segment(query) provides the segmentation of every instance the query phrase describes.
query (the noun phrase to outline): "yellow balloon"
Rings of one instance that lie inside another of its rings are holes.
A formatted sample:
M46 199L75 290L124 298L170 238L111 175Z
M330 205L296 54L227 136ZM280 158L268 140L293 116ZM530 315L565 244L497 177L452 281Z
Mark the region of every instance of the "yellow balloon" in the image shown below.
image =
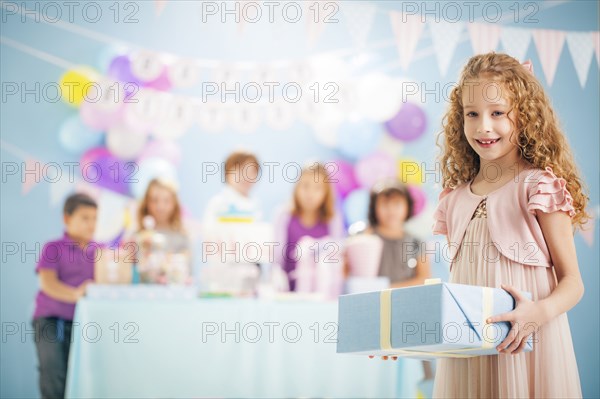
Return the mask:
M415 160L411 159L402 159L398 161L398 179L405 184L420 185L422 184L422 171L420 165L420 163Z
M96 81L98 74L92 68L86 67L76 67L65 72L60 79L60 86L62 98L65 102L77 108L85 98L89 90L93 88L92 83Z

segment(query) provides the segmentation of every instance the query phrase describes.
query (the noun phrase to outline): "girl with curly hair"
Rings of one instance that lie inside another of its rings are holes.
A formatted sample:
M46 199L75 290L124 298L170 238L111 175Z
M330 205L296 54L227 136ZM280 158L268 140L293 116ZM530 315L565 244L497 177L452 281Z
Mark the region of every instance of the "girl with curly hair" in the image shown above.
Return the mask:
M447 235L450 266L450 282L506 289L515 298L514 311L489 317L485 324L508 322L512 325L508 336L496 347L498 355L463 358L443 358L438 360L433 397L581 397L580 381L566 312L576 305L582 297L584 289L578 266L573 234L589 217L585 210L588 199L583 182L549 99L533 74L531 63L522 64L506 54L489 53L472 57L463 69L458 83L451 93L449 108L443 120L443 130L438 137L443 189L434 216L433 233ZM533 337L533 351L524 351L529 337Z

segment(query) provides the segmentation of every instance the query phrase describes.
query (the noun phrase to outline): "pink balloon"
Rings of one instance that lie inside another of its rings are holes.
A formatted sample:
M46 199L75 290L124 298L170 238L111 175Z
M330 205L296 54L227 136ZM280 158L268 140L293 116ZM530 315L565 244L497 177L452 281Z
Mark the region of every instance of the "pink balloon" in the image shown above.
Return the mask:
M149 142L138 158L138 161L141 161L146 158L153 157L157 157L165 159L172 163L172 164L179 165L181 161L181 149L179 145L175 142L170 140L154 140Z
M96 130L103 131L117 124L122 119L123 113L123 107L120 106L110 110L101 107L94 103L83 101L80 106L80 116L83 123L92 129Z
M168 69L169 68L165 67L157 78L153 80L148 82L144 82L143 86L147 88L152 88L156 90L163 91L167 91L172 88L172 84L169 78L168 73Z
M330 179L333 183L340 198L344 198L352 191L359 187L359 185L356 179L354 172L354 168L352 164L346 161L342 160L337 160L333 162L337 165L337 171L335 171L331 174Z
M370 189L374 184L383 179L392 178L397 175L396 164L392 155L379 151L374 153L373 153L362 159L357 163L355 171L358 182L365 188Z
M425 207L426 203L426 196L423 190L418 186L412 185L408 185L408 189L410 193L411 197L413 201L413 208L412 217L416 216L422 212Z
M91 149L84 153L80 161L80 167L83 179L88 183L96 185L128 196L129 192L128 180L134 178L134 170L130 162L123 161L113 155L104 147L97 147Z

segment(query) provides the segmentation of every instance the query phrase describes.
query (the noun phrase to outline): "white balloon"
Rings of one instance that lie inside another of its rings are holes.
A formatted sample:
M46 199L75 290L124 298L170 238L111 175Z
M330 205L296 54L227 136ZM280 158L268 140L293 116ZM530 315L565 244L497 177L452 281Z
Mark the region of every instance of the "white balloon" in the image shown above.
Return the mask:
M192 60L180 59L168 67L168 73L169 79L175 87L190 87L197 83L199 75L199 68Z
M313 98L310 98L300 102L300 115L301 119L310 125L328 125L326 126L338 125L346 119L346 115L339 102L337 103L315 102Z
M339 124L319 124L311 126L315 137L318 142L326 147L331 148L336 148L338 144L338 134Z
M215 133L219 132L223 130L226 124L226 119L225 106L220 103L205 103L200 106L198 110L198 116L197 120L199 125L201 129L211 133Z
M131 65L132 71L135 76L144 81L151 81L159 77L163 69L164 65L160 58L159 54L143 50L145 51L139 51L133 54Z
M402 92L394 85L395 81L386 75L379 73L372 73L359 80L358 87L358 98L359 102L358 107L360 112L368 118L377 122L384 122L392 118L398 111L402 104Z
M110 152L116 156L124 160L131 160L136 158L143 150L147 141L147 136L146 134L133 131L124 126L116 126L109 129L106 134L106 145Z

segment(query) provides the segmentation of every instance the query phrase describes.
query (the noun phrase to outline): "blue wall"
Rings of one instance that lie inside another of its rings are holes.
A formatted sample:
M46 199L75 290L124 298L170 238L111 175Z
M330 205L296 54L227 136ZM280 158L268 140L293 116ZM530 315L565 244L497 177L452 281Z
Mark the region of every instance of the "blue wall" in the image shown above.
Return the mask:
M239 34L236 25L216 22L200 23L200 5L189 2L169 2L162 16L156 18L152 1L139 2L138 23L113 23L110 2L102 3L104 17L97 23L82 22L80 12L75 12L75 22L85 27L150 49L188 56L228 60L246 60L299 59L317 52L353 48L343 18L339 15L340 23L328 25L314 48L307 46L304 24L277 23L245 26L243 34ZM309 127L299 122L288 131L278 133L263 126L255 133L241 134L227 130L219 134L207 134L194 127L179 141L184 152L180 170L182 201L193 216L199 218L209 197L221 187L218 179L210 179L206 185L200 182L200 162L221 162L232 149L242 147L255 151L261 160L273 162L303 162L310 159L331 159L338 156L334 151L323 147L315 140ZM3 256L1 274L1 313L3 333L1 364L1 397L34 397L38 395L34 348L31 335L5 337L6 328L30 321L37 284L34 270L36 254L20 252L17 256ZM599 123L598 66L594 57L586 86L581 88L565 43L553 86L548 90L575 153L577 161L590 188L591 205L599 203ZM24 150L41 161L65 162L79 160L60 148L57 138L58 126L75 111L62 103L37 102L31 95L23 102L13 97L2 101L1 140ZM15 242L30 250L61 233L60 205L50 206L48 183L42 182L23 197L19 178L10 177L2 181L1 226L2 243ZM569 314L585 397L600 397L598 330L599 233L596 229L593 249L586 245L579 235L575 237L580 268L586 284L585 297ZM105 44L59 29L56 25L24 21L3 11L2 35L76 63L96 66ZM590 31L598 29L598 6L595 1L541 4L536 16L540 22L523 27ZM24 82L27 87L58 81L63 69L2 44L0 70L2 82ZM433 88L436 82L455 81L460 68L472 53L469 40L462 41L457 48L446 76L441 77L432 51L421 51L432 46L427 30L416 50L425 54L415 61L405 75L397 67L384 70L393 75L404 76ZM399 2L381 2L368 43L380 43L365 50L373 56L363 70L376 69L398 59L386 10L400 9ZM437 150L433 144L445 105L443 101L428 98L425 107L429 120L428 132L421 140L404 146L402 155L433 163ZM273 208L288 198L292 186L277 175L275 184L259 183L255 192L270 219ZM532 59L538 76L543 76L536 50L531 43L527 56ZM3 163L23 161L4 149L1 154ZM429 181L425 188L431 203L437 198L436 188ZM443 265L436 265L436 272L444 275ZM506 14L511 3L502 4ZM34 8L35 3L26 3L28 8Z

